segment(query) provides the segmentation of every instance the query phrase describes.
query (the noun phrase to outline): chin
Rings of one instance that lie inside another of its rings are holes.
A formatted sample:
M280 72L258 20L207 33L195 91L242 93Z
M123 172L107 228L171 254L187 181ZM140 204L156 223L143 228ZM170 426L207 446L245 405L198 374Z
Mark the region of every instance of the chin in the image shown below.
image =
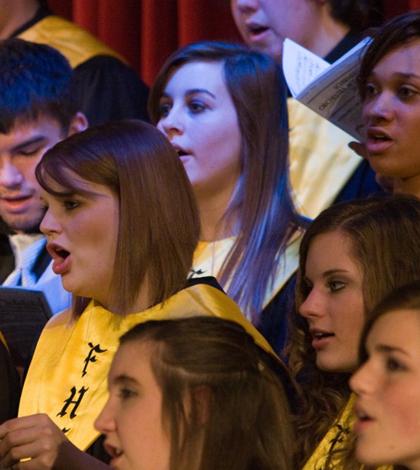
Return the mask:
M356 453L355 453L357 461L365 465L370 466L376 467L381 465L388 464L388 465L392 463L383 456L383 458L379 455L372 454L372 446L361 446L357 445L356 448Z

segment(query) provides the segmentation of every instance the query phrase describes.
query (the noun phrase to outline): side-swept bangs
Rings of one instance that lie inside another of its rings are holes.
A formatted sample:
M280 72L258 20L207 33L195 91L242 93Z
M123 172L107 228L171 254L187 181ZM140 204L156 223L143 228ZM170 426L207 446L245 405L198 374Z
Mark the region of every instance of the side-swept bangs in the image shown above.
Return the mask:
M83 194L83 180L106 186L119 198L119 222L117 246L112 285L114 292L112 302L115 307L115 313L126 313L136 299L146 276L152 304L160 303L184 286L192 261L192 256L199 237L199 220L197 210L189 181L175 151L162 133L150 124L134 120L125 120L96 127L74 135L56 145L45 154L36 169L36 176L41 186L50 194L60 197L70 194ZM84 302L81 307L76 308L75 313L81 313Z

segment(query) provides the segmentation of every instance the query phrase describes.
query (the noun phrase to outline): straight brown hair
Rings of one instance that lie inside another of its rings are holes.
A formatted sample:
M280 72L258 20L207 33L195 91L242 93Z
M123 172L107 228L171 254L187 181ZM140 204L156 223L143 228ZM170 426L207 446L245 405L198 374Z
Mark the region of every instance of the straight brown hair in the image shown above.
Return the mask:
M337 231L347 237L351 241L353 259L360 267L363 274L363 299L367 318L377 303L393 289L406 283L420 278L420 202L416 197L405 195L374 197L367 199L337 204L323 211L312 223L303 237L300 249L300 258L296 292L296 313L308 294L305 271L309 248L316 237L322 234ZM303 465L339 414L350 395L348 384L349 374L324 372L316 368L316 356L311 344L312 339L306 323L298 314L294 314L291 321L289 344L286 354L289 359L289 365L295 378L301 383L306 400L306 405L297 420L298 449L300 453L299 462Z
M169 57L161 69L151 90L149 101L149 113L153 122L157 123L160 118L160 101L167 83L174 71L191 62L214 62L223 64L224 79L235 108L242 138L241 147L241 174L233 197L222 220L238 228L238 236L222 267L219 279L222 285L227 287L228 294L258 323L265 295L279 261L291 236L301 226L302 221L296 212L289 188L288 165L288 138L287 91L281 68L268 56L241 45L214 41L202 41L181 48Z
M140 289L147 277L149 292L153 304L160 303L184 287L199 235L199 219L192 188L175 151L163 135L152 125L137 120L127 120L99 126L74 135L56 145L45 154L36 169L36 177L43 189L56 197L66 197L81 191L74 181L73 174L87 181L107 186L119 199L119 219L118 236L113 275L113 303L116 307L115 313L124 314L137 297ZM74 313L79 316L86 305L86 299L78 298L75 304ZM59 184L60 190L54 189Z
M238 324L219 318L201 316L175 320L151 321L137 325L121 338L121 345L134 341L148 342L152 348L151 361L152 370L162 391L162 413L171 441L171 470L289 470L294 467L292 461L294 442L285 388L290 384L290 376L281 362L258 347L251 336ZM202 399L203 392L206 398Z

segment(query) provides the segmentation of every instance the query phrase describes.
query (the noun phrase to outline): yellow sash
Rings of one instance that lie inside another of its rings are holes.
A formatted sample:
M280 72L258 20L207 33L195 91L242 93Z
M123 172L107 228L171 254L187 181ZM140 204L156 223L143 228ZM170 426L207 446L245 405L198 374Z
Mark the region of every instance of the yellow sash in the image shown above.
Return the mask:
M333 451L336 451L344 448L349 441L354 420L353 408L355 399L355 395L352 395L346 405L338 419L326 434L312 455L304 466L302 470L324 470L327 459ZM332 468L336 470L346 470L340 460L340 453L338 453L337 458L332 457L329 468ZM377 470L392 470L393 466L382 466L377 468ZM360 465L360 470L363 470L364 466Z
M215 316L234 321L242 325L254 338L257 344L265 350L274 354L270 346L260 333L247 321L235 303L222 292L206 284L198 284L180 291L163 303L142 312L123 317L118 316L91 302L78 320L72 320L69 312L57 315L50 320L41 334L24 386L19 411L19 417L38 413L46 413L66 434L73 444L85 451L100 436L92 425L107 400L107 376L113 356L118 346L119 337L135 325L150 320L174 319L201 315L206 316Z
M213 242L206 242L200 241L194 254L193 265L191 272L190 277L212 276L217 278L223 263L230 251L235 241L235 237L231 237ZM267 289L263 305L265 307L282 288L296 270L298 266L299 254L299 247L302 235L300 232L293 236L282 255L278 256L278 262L276 271L272 282ZM228 286L223 286L226 290Z
M293 98L288 98L288 104L290 135L290 176L296 204L299 210L309 218L315 218L320 212L331 204L357 167L361 160L347 145L353 138Z
M60 17L51 15L44 18L31 27L20 34L19 38L32 42L46 44L60 51L68 60L73 68L95 56L102 55L112 56L124 61L122 57L110 48L101 42L88 32L77 25L66 20Z
M0 342L3 343L3 344L7 350L8 352L9 350L6 339L5 338L1 331L0 332Z

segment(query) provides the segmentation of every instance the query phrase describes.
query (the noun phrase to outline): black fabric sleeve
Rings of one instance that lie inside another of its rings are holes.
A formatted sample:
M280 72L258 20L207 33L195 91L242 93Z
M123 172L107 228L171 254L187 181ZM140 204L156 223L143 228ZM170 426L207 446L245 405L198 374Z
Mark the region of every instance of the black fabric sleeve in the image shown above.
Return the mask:
M102 55L92 58L75 68L73 77L74 95L79 109L85 113L89 121L90 126L98 125L111 120L130 119L137 119L148 120L147 109L148 87L138 76L134 70L116 58L110 56Z

